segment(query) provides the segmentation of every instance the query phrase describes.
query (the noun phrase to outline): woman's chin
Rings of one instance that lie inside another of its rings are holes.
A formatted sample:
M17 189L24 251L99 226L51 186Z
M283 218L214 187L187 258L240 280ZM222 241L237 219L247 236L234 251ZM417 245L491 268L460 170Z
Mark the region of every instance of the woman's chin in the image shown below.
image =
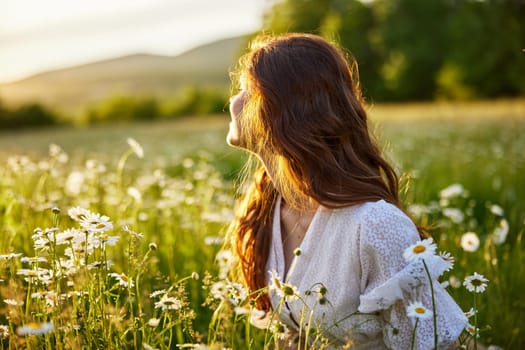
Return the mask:
M238 147L240 146L240 142L239 137L233 132L231 131L227 134L226 139L227 144L233 147Z

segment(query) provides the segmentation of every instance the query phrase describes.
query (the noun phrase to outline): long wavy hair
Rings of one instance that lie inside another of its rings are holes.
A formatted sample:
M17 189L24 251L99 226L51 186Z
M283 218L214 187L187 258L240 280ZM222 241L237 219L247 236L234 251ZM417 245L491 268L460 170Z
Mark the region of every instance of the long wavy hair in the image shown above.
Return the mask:
M240 275L251 292L264 290L267 283L265 267L269 252L273 213L277 197L279 193L286 203L299 210L306 210L305 205L310 199L328 208L339 208L382 199L401 208L398 193L398 178L393 168L384 158L370 131L359 84L356 63L335 45L316 35L291 33L278 36L260 36L253 41L248 52L240 58L235 74L242 82L245 93L245 103L239 119L243 147L263 159L253 171L249 186L244 192L238 206L235 220L229 228L230 237L239 259ZM267 310L271 308L267 293L259 293L255 300L258 309Z

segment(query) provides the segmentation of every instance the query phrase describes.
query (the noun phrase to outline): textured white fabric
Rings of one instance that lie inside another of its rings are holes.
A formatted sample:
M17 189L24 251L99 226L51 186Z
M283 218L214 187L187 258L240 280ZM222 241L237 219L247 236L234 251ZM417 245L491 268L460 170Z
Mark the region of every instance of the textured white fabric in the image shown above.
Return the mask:
M416 227L402 211L383 200L340 209L319 208L315 214L300 246L301 254L294 257L286 277L281 234L280 197L275 206L270 253L266 269L276 271L281 280L298 288L301 298L283 300L274 292L270 293L273 308L279 315L281 321L296 330L309 328L324 330L323 335L331 341L333 349L352 343L351 349L410 349L414 325L412 319L407 316L406 308L411 301L422 301L427 308L432 310L431 294L428 280L422 261L407 263L403 257L404 249L420 240ZM439 349L449 348L467 324L467 320L460 308L435 279L433 285L435 296ZM434 333L433 318L418 322L416 335L415 348L421 350L434 349ZM447 267L441 257L435 256L425 260L434 278L440 275ZM326 302L322 303L319 286L326 287Z

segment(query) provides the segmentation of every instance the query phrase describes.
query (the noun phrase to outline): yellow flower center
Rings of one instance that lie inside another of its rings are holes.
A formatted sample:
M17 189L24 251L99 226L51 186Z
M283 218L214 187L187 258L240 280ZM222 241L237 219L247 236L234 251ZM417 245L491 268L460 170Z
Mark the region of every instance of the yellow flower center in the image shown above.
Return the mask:
M413 252L417 254L418 254L422 253L426 251L426 247L422 245L418 245L414 247Z
M417 307L414 309L416 313L420 314L424 314L425 312L425 308L419 307Z

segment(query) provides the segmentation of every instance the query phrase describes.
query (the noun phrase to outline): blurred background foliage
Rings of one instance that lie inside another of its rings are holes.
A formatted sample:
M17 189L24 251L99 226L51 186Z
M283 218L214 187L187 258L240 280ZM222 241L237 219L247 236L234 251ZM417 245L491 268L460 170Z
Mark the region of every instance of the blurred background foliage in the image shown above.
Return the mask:
M441 99L453 99L457 100L520 96L525 93L525 39L525 0L378 0L366 2L355 0L284 0L276 2L264 18L264 30L276 33L297 31L315 33L334 40L353 54L359 63L361 80L367 97L376 101L413 101Z

